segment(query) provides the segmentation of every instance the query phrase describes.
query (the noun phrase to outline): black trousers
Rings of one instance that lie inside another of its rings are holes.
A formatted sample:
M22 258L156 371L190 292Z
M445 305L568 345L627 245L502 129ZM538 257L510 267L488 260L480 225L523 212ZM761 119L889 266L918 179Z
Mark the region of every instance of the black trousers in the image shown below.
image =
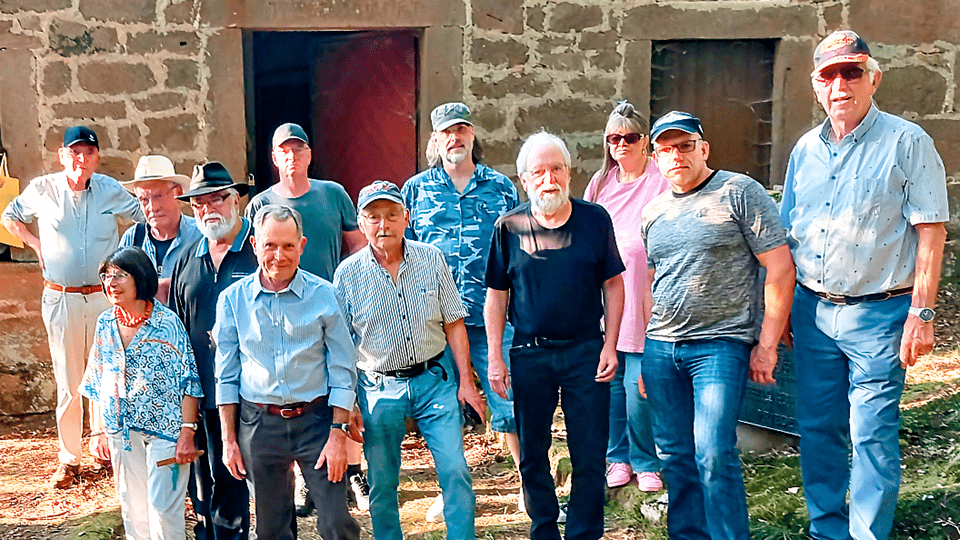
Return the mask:
M249 492L245 481L235 479L222 463L222 444L220 420L217 409L204 409L198 427L196 438L197 448L204 450L205 454L193 462L191 469L191 480L188 489L198 522L194 529L197 540L248 540L250 530Z

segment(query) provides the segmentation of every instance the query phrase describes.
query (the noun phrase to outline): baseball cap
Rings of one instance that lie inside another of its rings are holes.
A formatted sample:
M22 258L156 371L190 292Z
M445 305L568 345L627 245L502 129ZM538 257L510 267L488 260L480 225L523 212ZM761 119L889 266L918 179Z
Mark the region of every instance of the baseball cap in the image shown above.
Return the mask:
M468 120L471 114L470 110L465 104L457 102L453 102L437 106L431 113L431 119L433 127L433 131L441 131L455 124L461 123L472 126L473 124Z
M63 147L68 147L81 142L89 144L99 149L99 144L97 136L92 130L84 126L75 126L68 128L64 134Z
M295 139L302 141L304 143L309 145L309 140L307 135L303 128L299 125L294 123L286 123L276 128L276 129L273 135L272 142L272 147L277 147L288 140Z
M365 187L359 192L358 199L358 210L362 210L371 203L377 200L388 200L396 203L403 204L401 193L399 189L394 183L384 180L378 180Z
M870 57L870 51L867 45L855 32L847 30L834 32L825 38L817 47L814 54L814 61L815 67L810 76L814 76L827 67L842 63L863 63Z
M651 141L655 141L664 132L670 130L679 130L688 133L697 133L703 136L703 130L699 119L686 112L678 111L671 111L657 120L652 127L650 137Z

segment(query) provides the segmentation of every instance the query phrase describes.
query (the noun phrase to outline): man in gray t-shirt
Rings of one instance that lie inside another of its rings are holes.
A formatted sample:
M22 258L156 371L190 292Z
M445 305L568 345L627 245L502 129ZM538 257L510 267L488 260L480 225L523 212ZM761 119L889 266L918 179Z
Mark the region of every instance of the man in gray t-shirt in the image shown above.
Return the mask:
M668 528L670 537L696 537L718 539L748 539L749 526L742 474L736 448L736 426L748 375L758 383L772 383L778 342L787 324L795 281L795 268L775 204L758 182L742 174L712 170L706 165L709 149L699 120L685 112L670 112L651 127L656 163L672 187L644 208L642 232L647 252L653 303L642 367L641 389L645 388L655 416L655 439L664 459L663 474L669 487ZM766 268L765 283L761 276L760 267Z

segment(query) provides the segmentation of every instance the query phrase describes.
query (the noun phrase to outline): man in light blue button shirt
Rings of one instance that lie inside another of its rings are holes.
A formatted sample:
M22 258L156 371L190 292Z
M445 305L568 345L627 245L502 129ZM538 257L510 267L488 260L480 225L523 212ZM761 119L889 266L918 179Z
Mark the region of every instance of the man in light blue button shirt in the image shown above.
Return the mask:
M356 399L356 371L357 351L337 300L336 291L330 283L297 267L307 240L303 235L301 215L289 207L268 204L256 213L252 242L260 270L229 286L219 297L213 334L216 344L216 394L222 423L224 463L236 479L249 477L255 502L257 538L295 540L290 526L294 511L293 461L298 462L318 512L318 532L322 538L350 540L359 538L359 526L347 511L345 473L347 466L346 440L350 431L349 416Z
M815 50L812 86L829 119L801 137L792 153L786 176L781 218L788 231L798 272L791 324L796 351L801 460L805 495L811 520L810 536L816 539L886 539L891 531L900 483L899 406L906 369L934 345L933 319L948 217L944 167L931 138L917 125L878 110L872 99L882 75L865 42L852 31L831 33Z

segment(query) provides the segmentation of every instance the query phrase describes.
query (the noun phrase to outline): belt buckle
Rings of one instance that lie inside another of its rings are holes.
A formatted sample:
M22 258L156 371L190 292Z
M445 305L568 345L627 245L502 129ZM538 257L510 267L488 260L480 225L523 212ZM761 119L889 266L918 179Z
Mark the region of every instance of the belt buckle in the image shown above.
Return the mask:
M279 408L279 414L282 418L289 419L296 418L302 415L302 407L298 407L294 408Z
M847 303L846 297L843 295L839 295L828 292L824 293L826 299L831 302L835 304L846 305Z

